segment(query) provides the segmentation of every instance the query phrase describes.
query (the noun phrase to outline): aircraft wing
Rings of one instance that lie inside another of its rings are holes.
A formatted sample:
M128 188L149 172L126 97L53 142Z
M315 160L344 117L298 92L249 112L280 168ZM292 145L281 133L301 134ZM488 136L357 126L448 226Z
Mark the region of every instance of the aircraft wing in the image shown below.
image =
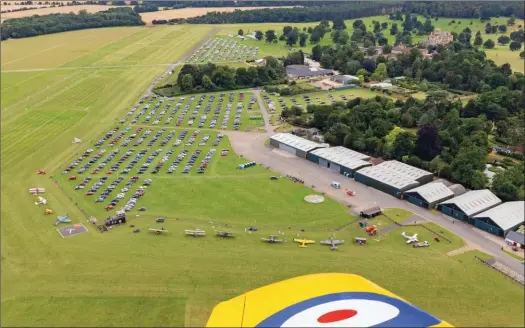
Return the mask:
M359 315L344 320L340 326L349 326L368 327L372 326L393 327L452 327L450 324L439 319L409 303L393 293L358 275L341 273L324 273L301 276L278 282L250 291L227 301L219 303L213 310L207 322L207 327L279 327L284 326L307 327L319 326L320 314L332 313L347 307L353 309ZM322 307L322 312L315 311L317 307Z
M344 244L344 240L335 240L333 241L335 245L339 244Z
M293 239L294 242L303 243L303 240L301 239Z
M415 233L412 238L417 239L418 235L419 234Z
M303 241L307 244L311 244L316 242L313 240L305 240Z
M323 240L325 241L320 241L320 244L327 245L331 245L331 241L329 240Z

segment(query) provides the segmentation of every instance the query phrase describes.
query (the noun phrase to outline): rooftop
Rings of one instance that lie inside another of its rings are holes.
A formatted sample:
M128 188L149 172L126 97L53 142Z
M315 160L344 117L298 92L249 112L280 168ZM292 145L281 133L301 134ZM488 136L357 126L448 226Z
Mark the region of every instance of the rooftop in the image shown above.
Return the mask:
M291 75L298 76L315 76L322 75L333 74L333 70L314 67L310 67L305 65L290 65L286 66L286 73Z
M514 231L509 231L506 237L506 238L523 245L525 244L525 235L524 235L521 233Z
M444 184L440 182L432 182L407 191L408 192L415 192L419 194L423 199L429 203L431 203L448 198L455 196L452 190L451 190Z
M352 167L345 165L349 163L362 164L370 165L370 162L365 162L370 160L370 156L363 154L341 146L336 147L324 148L312 151L312 155L313 154L322 158L330 161L337 164L352 168ZM364 162L366 163L360 163Z
M480 190L471 191L461 195L445 201L439 204L453 204L463 211L468 216L477 214L494 206L501 203L501 200L496 196L488 189Z
M358 171L358 173L381 182L385 184L393 187L399 189L413 188L418 186L419 182L404 175L401 175L393 171L387 170L380 167L382 165L377 165L363 168Z
M380 164L376 165L381 168L386 170L393 171L398 174L403 175L415 180L419 179L426 176L433 175L433 173L426 171L404 163L394 160L390 161L385 161Z
M270 137L272 139L305 152L310 151L317 148L324 147L328 147L328 144L322 144L311 141L288 133L280 133Z
M476 218L489 218L504 230L507 230L512 228L523 223L525 216L525 201L514 201L510 202L504 203L474 216Z

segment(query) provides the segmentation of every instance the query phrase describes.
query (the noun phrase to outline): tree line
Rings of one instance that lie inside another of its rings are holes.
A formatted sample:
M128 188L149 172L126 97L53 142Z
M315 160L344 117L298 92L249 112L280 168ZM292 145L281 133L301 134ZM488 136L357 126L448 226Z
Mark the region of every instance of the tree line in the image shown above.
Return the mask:
M448 1L446 2L432 1L425 2L417 1L411 2L403 2L403 12L409 12L422 15L428 15L436 17L464 18L489 19L492 17L517 15L517 17L523 19L525 11L524 3L520 1L493 1L489 2L459 1Z
M168 21L172 23L209 24L244 23L283 22L312 22L324 20L343 19L350 19L383 14L392 10L399 8L399 4L387 2L380 3L370 2L353 2L351 3L339 3L324 5L289 8L279 8L241 11L227 12L211 12L202 16L183 19L172 19Z
M302 109L295 107L283 111L281 115L291 123L307 127L316 127L322 131L326 141L333 145L341 145L373 156L399 160L411 165L431 171L441 177L453 180L473 189L482 189L488 187L488 180L484 173L487 155L490 151L488 136L493 127L492 123L484 116L461 118L462 106L460 101L450 101L445 98L420 100L410 98L406 101L394 100L381 96L370 99L355 98L346 103L340 102L329 105L308 105L306 114ZM508 169L502 173L498 173L492 184L492 190L500 197L505 200L523 199L523 169L508 163ZM430 116L433 120L422 120L418 126L417 133L398 128L404 125L402 117L411 116L418 111L420 116Z
M173 88L174 93L189 93L228 90L274 84L278 84L285 83L285 70L283 64L275 58L271 57L266 57L266 65L262 66L245 68L245 67L234 68L227 66L222 66L211 63L203 65L185 64L178 74L176 86L170 85L165 85L161 88Z
M37 15L29 17L10 19L0 24L1 40L22 38L82 29L121 26L133 26L144 25L144 23L139 15L130 8L111 8L107 10L91 14L83 10L76 14L72 13L64 14L53 14L42 16Z

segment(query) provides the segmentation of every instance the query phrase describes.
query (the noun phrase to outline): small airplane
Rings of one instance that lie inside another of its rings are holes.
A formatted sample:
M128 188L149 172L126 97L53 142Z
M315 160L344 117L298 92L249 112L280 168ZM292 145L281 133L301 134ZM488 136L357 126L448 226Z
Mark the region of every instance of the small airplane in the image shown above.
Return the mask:
M74 138L72 143L74 144L75 143L80 143L81 141L82 140L78 138Z
M224 238L228 238L235 237L234 233L226 231L217 231L216 229L215 233L216 231L216 236Z
M55 223L52 224L55 226L56 226L61 223L69 223L72 221L68 218L67 214L66 216L57 216L57 220L58 219Z
M49 209L46 209L44 214L47 215L53 214L53 210Z
M45 204L43 205L47 204L47 199L46 199L43 197L39 196L38 198L38 202L35 202L35 205Z
M337 250L337 249L336 245L345 243L344 242L344 240L335 240L332 235L329 240L320 241L320 244L325 245L331 245L330 249L333 250Z
M406 232L402 232L402 236L408 241L405 243L409 244L413 242L418 242L417 234L416 232L413 236L409 236L404 233Z
M46 173L46 171L44 170L39 170L35 173L38 175L45 175Z
M197 237L195 236L205 236L206 234L207 233L203 230L199 229L194 229L196 230L185 230L185 234Z
M270 235L269 238L261 238L261 240L269 243L279 243L283 241L279 239L278 238L277 240L275 235Z
M152 232L156 235L159 235L163 233L168 232L168 230L163 229L165 228L157 229L151 228L148 230Z
M305 245L309 244L312 244L316 242L312 240L302 239L294 239L293 241L302 244L298 247L304 248L308 247Z

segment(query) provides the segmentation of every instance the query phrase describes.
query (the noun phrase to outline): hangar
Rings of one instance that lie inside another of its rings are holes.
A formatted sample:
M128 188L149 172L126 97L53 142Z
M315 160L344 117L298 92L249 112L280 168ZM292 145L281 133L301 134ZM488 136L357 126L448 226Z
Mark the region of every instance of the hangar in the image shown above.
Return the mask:
M393 171L381 168L381 164L376 166L371 166L363 168L354 173L354 179L359 182L392 195L398 198L401 198L403 192L407 191L420 185L419 182L405 175L399 174Z
M403 195L403 199L404 199L413 204L426 208L434 208L437 204L446 200L454 197L455 195L453 191L449 189L446 185L440 182L432 182L407 191Z
M306 158L311 161L338 173L342 174L346 176L353 177L355 172L360 169L372 165L369 161L371 157L341 146L336 147L320 148L312 151L308 153Z
M404 163L394 160L390 161L386 161L379 164L377 166L382 168L382 169L391 171L394 173L406 176L413 179L417 181L421 184L425 184L433 181L433 173L426 171Z
M475 215L488 210L500 204L503 202L488 189L478 190L468 192L440 203L437 207L438 210L447 215L467 222Z
M472 220L472 224L480 229L498 236L504 237L509 232L514 230L524 223L525 211L525 201L514 201L510 202L504 203L474 216Z
M326 76L333 75L334 71L330 69L324 69L315 67L311 67L304 65L289 65L285 67L288 77L293 78L306 78L322 76Z
M288 152L294 155L299 157L306 158L308 152L320 148L325 148L329 146L328 144L322 144L311 141L291 134L285 133L280 133L270 137L270 144L274 147Z

